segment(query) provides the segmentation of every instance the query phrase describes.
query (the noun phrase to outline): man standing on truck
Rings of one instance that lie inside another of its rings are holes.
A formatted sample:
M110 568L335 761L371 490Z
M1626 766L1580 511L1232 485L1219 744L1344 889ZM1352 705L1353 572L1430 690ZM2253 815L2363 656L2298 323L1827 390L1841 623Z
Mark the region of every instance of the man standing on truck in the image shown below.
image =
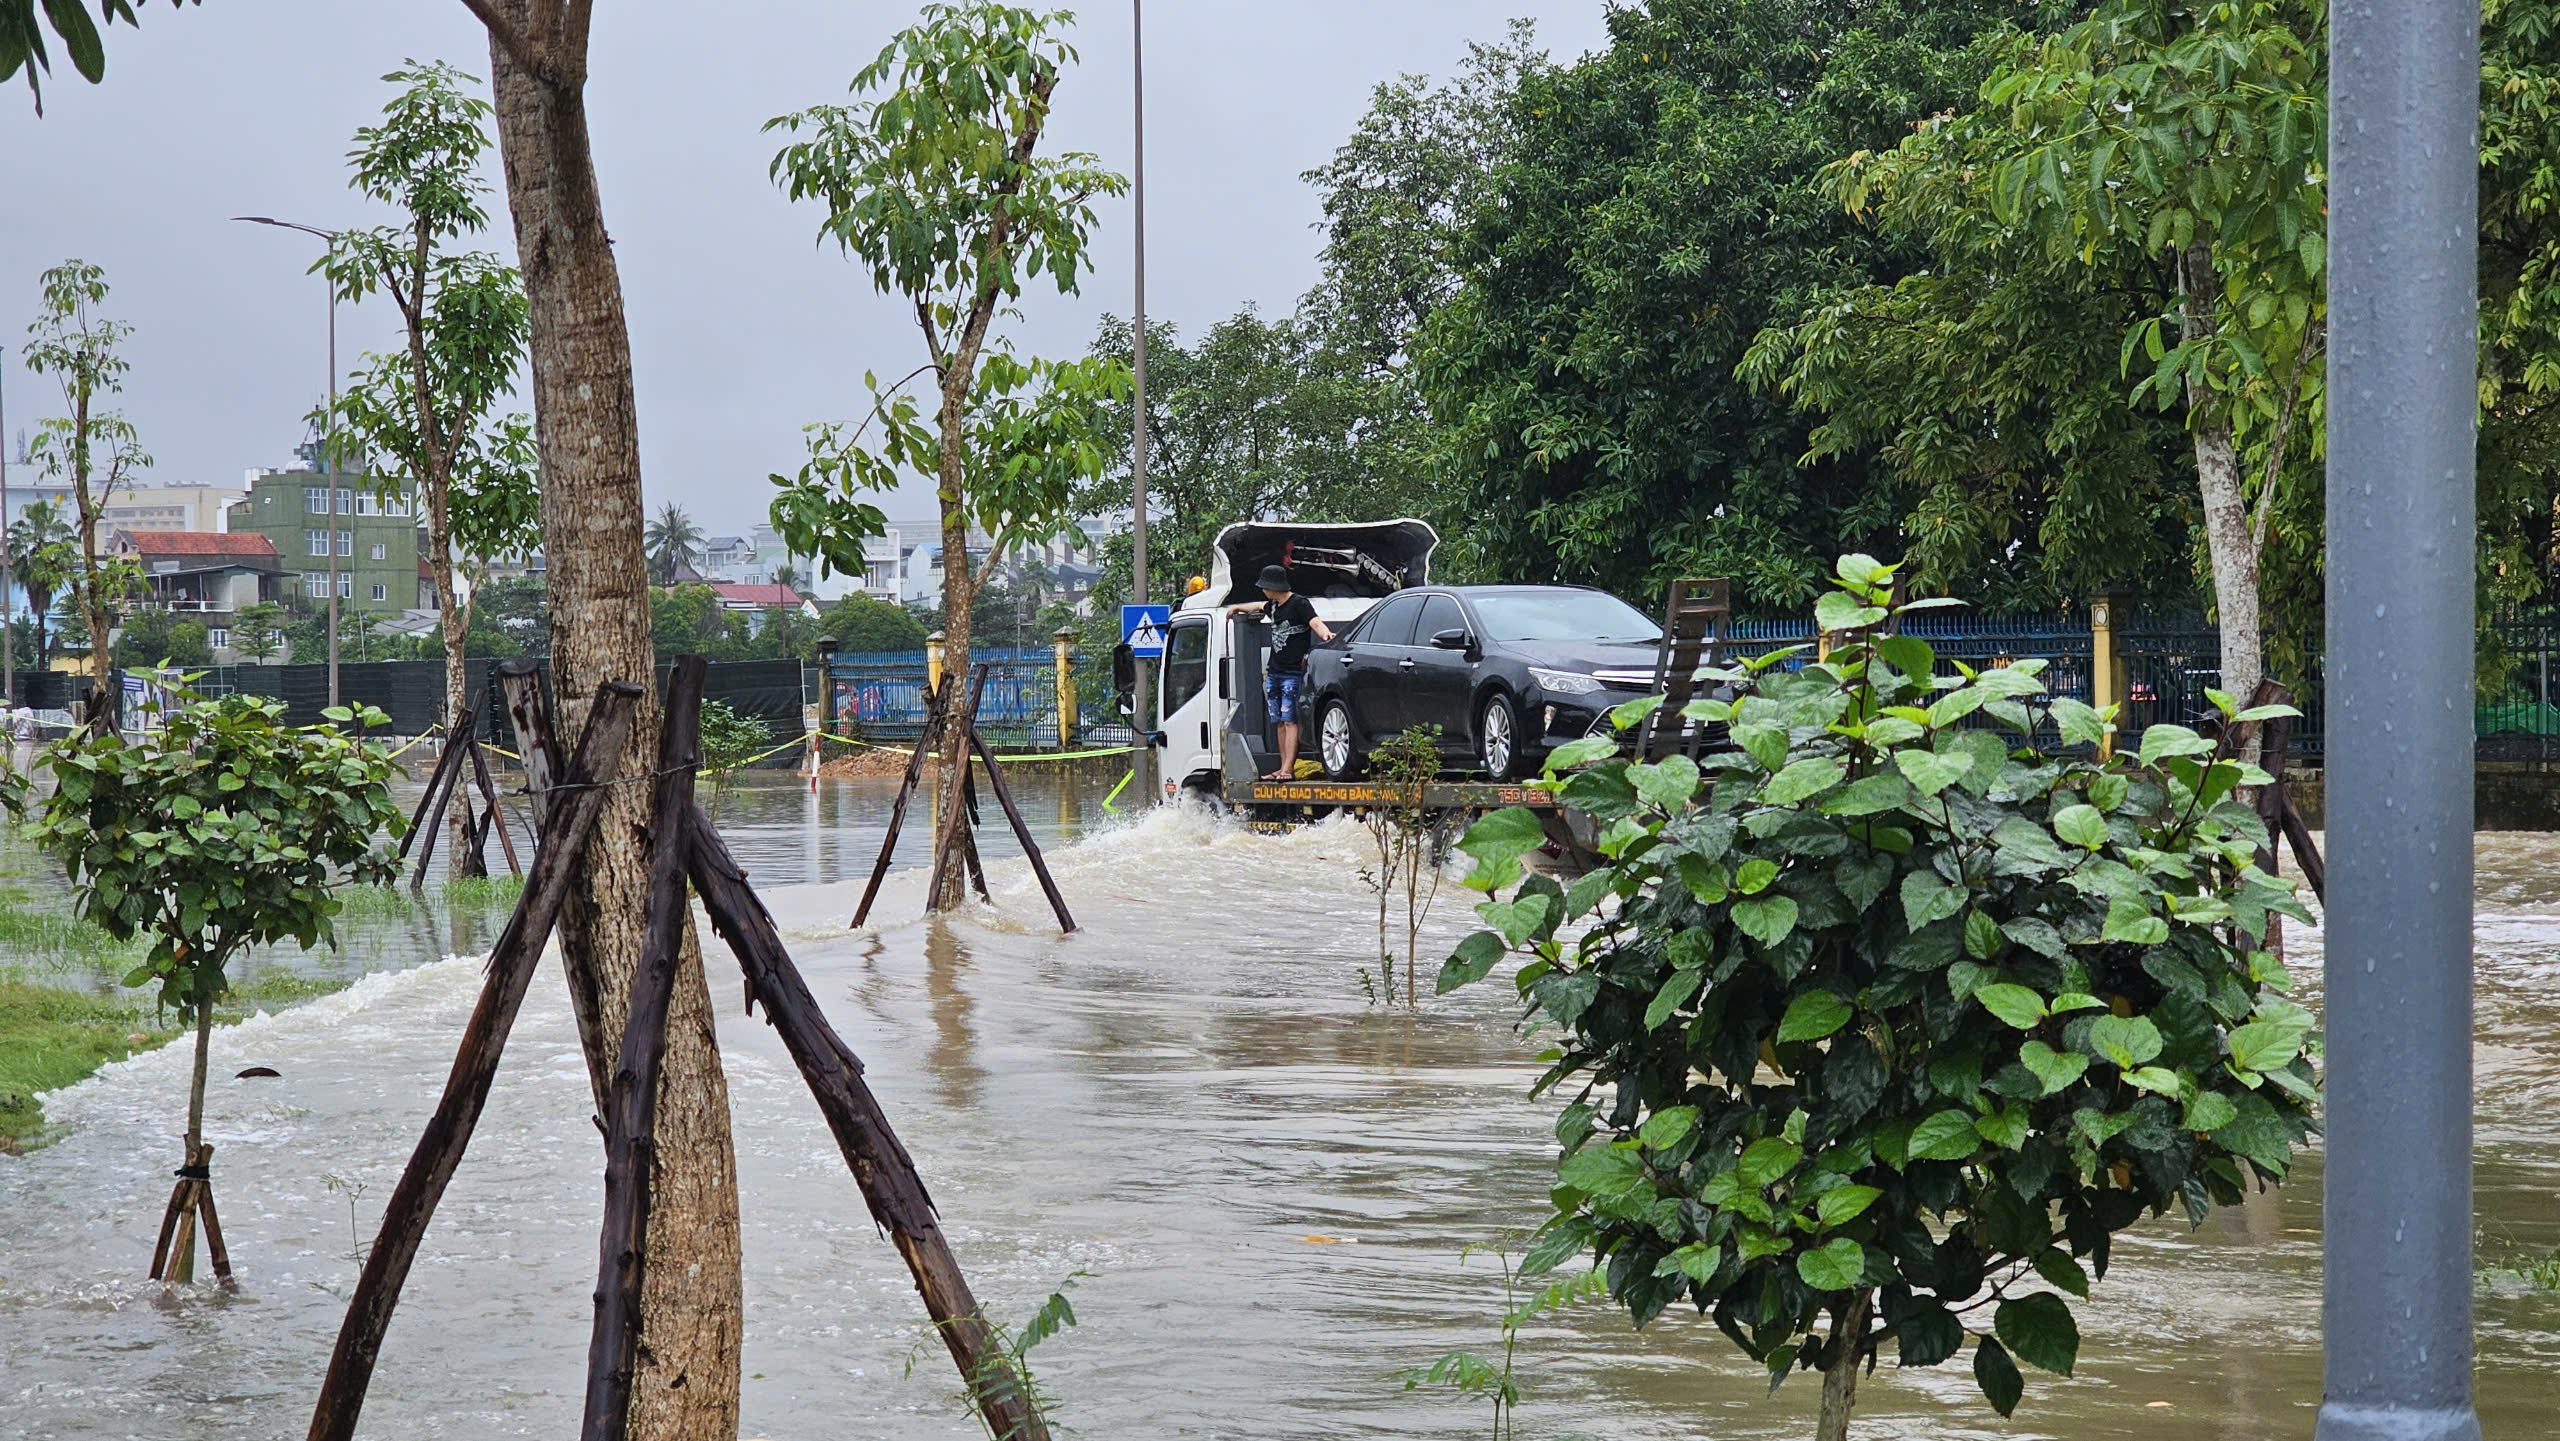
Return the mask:
M1278 769L1261 777L1265 781L1294 781L1299 736L1298 701L1313 637L1330 642L1335 634L1317 617L1312 602L1296 593L1285 568L1273 564L1262 569L1256 583L1266 600L1261 603L1245 602L1226 608L1229 617L1257 611L1274 627L1263 676L1267 715L1274 728L1280 758Z

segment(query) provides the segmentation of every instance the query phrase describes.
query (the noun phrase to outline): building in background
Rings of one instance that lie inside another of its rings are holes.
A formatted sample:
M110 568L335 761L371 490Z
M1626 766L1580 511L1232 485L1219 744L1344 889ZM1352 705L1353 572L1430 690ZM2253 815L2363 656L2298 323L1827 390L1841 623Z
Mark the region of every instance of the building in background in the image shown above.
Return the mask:
M204 625L218 661L229 661L230 633L239 611L251 605L281 600L284 576L276 546L264 534L191 531L119 530L107 541L106 554L133 559L141 571L148 595L127 604L127 614L138 608L159 608Z
M326 601L331 548L336 550L340 607L389 617L413 608L418 600L419 550L414 506L407 495L378 496L372 476L346 474L329 477L311 469L251 471L248 497L228 507L229 531L263 535L274 544L294 596L313 602Z
M809 620L818 620L820 612L816 606L787 584L754 584L713 580L707 583L717 596L723 610L747 615L750 635L760 632L768 613L778 610L796 611Z
M110 495L103 511L102 528L106 531L215 533L226 528L228 507L246 497L241 488L212 485L162 485L122 488Z

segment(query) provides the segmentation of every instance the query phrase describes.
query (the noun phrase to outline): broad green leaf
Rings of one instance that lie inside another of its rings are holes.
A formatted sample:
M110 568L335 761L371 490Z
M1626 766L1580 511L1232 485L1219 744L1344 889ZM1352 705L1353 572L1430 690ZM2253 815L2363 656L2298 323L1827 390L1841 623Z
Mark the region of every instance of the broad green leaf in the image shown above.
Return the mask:
M2187 1102L2181 1128L2191 1131L2209 1133L2220 1129L2238 1117L2237 1108L2228 1097L2213 1091L2200 1091Z
M2295 1022L2252 1021L2235 1028L2228 1036L2232 1064L2241 1070L2255 1072L2272 1071L2284 1066L2300 1053L2308 1028Z
M1961 779L1974 767L1974 757L1958 752L1940 754L1913 748L1895 751L1893 758L1897 768L1921 796L1933 796Z
M1794 930L1799 916L1798 902L1786 895L1766 895L1734 902L1731 912L1734 924L1746 934L1766 945L1775 946Z
M2128 895L2117 895L2111 899L2101 938L2105 942L2122 942L2140 945L2157 945L2167 940L2169 932L2168 923L2152 913L2143 901Z
M2124 1072L2124 1080L2136 1088L2175 1099L2181 1089L2181 1080L2177 1072L2156 1066L2132 1069Z
M1745 895L1755 895L1764 890L1777 878L1778 866L1768 859L1756 857L1743 862L1735 876L1735 888Z
M1964 929L1964 943L1967 954L1978 960L1990 960L1998 953L2003 940L2001 928L1986 911L1974 910L1967 914Z
M1913 871L1905 876L1900 892L1907 928L1915 933L1934 921L1953 916L1963 909L1967 899L1964 887L1946 881L1929 871Z
M2057 1247L2047 1247L2031 1260L2037 1274L2058 1289L2085 1299L2091 1293L2087 1274L2078 1261L2067 1252Z
M1980 1147L1981 1140L1973 1125L1973 1117L1962 1109L1947 1109L1935 1113L1920 1122L1910 1137L1907 1153L1912 1159L1958 1161L1971 1157Z
M2013 983L2001 982L1977 987L1972 994L1974 999L2007 1024L2022 1030L2031 1029L2047 1018L2049 1012L2044 998L2031 988Z
M2072 1372L2080 1339L2075 1322L2065 1301L2050 1293L2034 1293L2005 1300L1995 1310L1994 1327L1996 1335L2015 1355L2049 1372L2068 1377Z
M1695 1130L1699 1121L1699 1113L1694 1106L1675 1106L1658 1111L1648 1118L1640 1129L1640 1141L1644 1148L1656 1151L1668 1151Z
M1974 1129L1984 1140L2007 1150L2017 1150L2022 1146L2031 1129L2027 1113L2014 1107L2006 1108L1977 1118L1974 1122Z
M1736 724L1731 730L1731 738L1765 770L1774 773L1786 765L1787 737L1784 728L1763 722Z
M2012 1414L2023 1394L2023 1379L2005 1347L1993 1337L1983 1337L1978 1341L1972 1365L1974 1377L1984 1396L2001 1416L2008 1417Z
M2091 1022L2087 1043L2098 1055L2127 1070L2146 1065L2160 1054L2164 1041L2155 1024L2147 1018L2106 1015Z
M1615 1146L1585 1148L1565 1158L1558 1165L1559 1180L1565 1185L1593 1196L1604 1197L1623 1196L1646 1186L1648 1179L1640 1157L1633 1149Z
M1781 1138L1769 1137L1752 1143L1742 1151L1738 1162L1737 1173L1742 1184L1755 1191L1766 1188L1793 1170L1803 1157L1800 1145Z
M1829 634L1866 628L1880 623L1888 617L1883 608L1863 604L1860 600L1844 592L1832 591L1821 595L1816 601L1815 620L1820 629Z
M1760 799L1768 805L1793 805L1838 785L1846 770L1837 759L1826 756L1808 756L1789 763L1771 779L1763 789Z
M1607 716L1613 728L1619 731L1625 731L1639 724L1661 707L1667 699L1666 695L1656 694L1623 702L1611 708Z
M1555 907L1554 897L1544 894L1525 890L1511 902L1486 902L1476 907L1478 915L1511 945L1520 945L1538 933Z
M1818 1292L1848 1291L1857 1286L1865 1271L1863 1250L1856 1241L1840 1237L1815 1250L1801 1253L1796 1257L1796 1271L1805 1284Z
M1660 762L1631 765L1627 773L1635 788L1638 798L1646 804L1667 811L1675 811L1687 804L1698 789L1699 775L1696 763L1687 756L1675 754Z
M1620 744L1614 735L1594 734L1575 739L1549 753L1545 762L1546 771L1555 774L1562 774L1615 755ZM1467 849L1462 841L1461 849Z
M2102 812L2113 812L2123 805L2129 793L2129 781L2122 773L2109 772L2098 776L2091 781L2088 789L2089 803Z
M1875 814L1891 810L1912 800L1916 792L1900 774L1871 774L1851 783L1823 800L1818 808L1825 814L1856 817Z
M2157 723L2145 730L2140 743L2139 757L2145 765L2155 766L2168 757L2211 753L2216 745L2187 727L2168 723Z
M1482 862L1500 858L1514 858L1544 845L1546 838L1539 817L1527 808L1512 807L1487 814L1472 824L1456 844L1458 849Z
M2075 804L2064 807L2053 814L2052 825L2055 832L2064 842L2094 852L2106 843L2108 834L2103 816L2094 807L2084 804Z
M1816 1217L1821 1226L1827 1229L1846 1224L1864 1212L1883 1193L1877 1188L1859 1184L1846 1184L1834 1187L1821 1193L1815 1202Z
M1799 995L1789 1005L1775 1038L1777 1044L1814 1040L1830 1035L1847 1023L1853 1013L1852 1007L1835 993L1827 990L1812 990Z
M1644 1020L1645 1028L1650 1031L1658 1028L1697 993L1703 982L1703 972L1697 969L1676 969L1648 1004Z
M1437 994L1446 994L1462 986L1483 978L1507 951L1500 937L1489 931L1478 931L1465 938L1442 968L1435 984Z
M2065 745L2097 745L2104 737L2108 727L2097 711L2084 702L2067 698L2056 698L2051 704L2051 713Z
M2042 1084L2044 1095L2051 1095L2066 1088L2080 1079L2090 1063L2090 1057L2075 1053L2059 1053L2040 1040L2029 1040L2020 1047L2019 1062Z

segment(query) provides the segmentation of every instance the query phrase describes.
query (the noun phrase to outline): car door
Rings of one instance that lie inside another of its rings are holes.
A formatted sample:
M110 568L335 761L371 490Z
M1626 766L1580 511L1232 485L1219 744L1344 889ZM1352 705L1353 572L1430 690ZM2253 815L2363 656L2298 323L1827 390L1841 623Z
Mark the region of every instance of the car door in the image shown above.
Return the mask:
M1194 769L1213 768L1217 762L1211 736L1210 713L1213 702L1207 687L1209 621L1205 615L1183 615L1174 621L1167 635L1158 698L1160 718L1157 728L1167 733L1167 759L1196 755L1178 774L1169 762L1166 773L1176 779Z
M1470 712L1476 666L1470 659L1471 647L1442 648L1434 644L1434 637L1448 631L1472 632L1456 598L1443 592L1423 597L1406 657L1403 718L1398 728L1421 725L1438 727L1443 747L1463 751L1469 746L1474 718Z
M1420 597L1399 595L1382 602L1347 646L1344 693L1358 731L1366 738L1383 737L1401 729L1405 672L1410 669L1410 644L1421 607Z

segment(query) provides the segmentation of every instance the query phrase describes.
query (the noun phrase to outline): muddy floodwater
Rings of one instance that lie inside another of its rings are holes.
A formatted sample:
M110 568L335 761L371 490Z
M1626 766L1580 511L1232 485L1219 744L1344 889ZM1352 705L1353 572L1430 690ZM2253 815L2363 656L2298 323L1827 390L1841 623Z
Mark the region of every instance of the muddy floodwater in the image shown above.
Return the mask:
M1257 836L1196 816L1113 817L1100 803L1110 779L1025 769L1013 778L1083 930L1061 939L991 806L987 848L996 904L925 920L913 849L863 932L846 925L886 815L891 782L753 783L732 790L721 821L921 1168L983 1302L1017 1320L1069 1278L1079 1323L1034 1356L1063 1429L1090 1438L1484 1436L1482 1406L1393 1379L1457 1346L1499 1353L1500 1271L1469 1245L1515 1240L1540 1219L1552 1173L1551 1106L1525 1097L1536 1068L1496 984L1405 1010L1373 1003L1358 978L1377 953L1363 832L1342 824ZM0 1436L241 1439L299 1435L378 1211L439 1088L477 982L494 921L473 915L357 928L345 954L298 963L363 977L345 991L216 1033L208 1130L240 1293L162 1293L143 1278L185 1104L183 1048L122 1063L46 1101L65 1137L0 1165ZM559 1437L575 1430L590 1312L601 1151L557 968L533 988L478 1135L414 1270L373 1387L365 1434L409 1438ZM2032 1374L2017 1421L1997 1420L1961 1366L1878 1374L1861 1388L1861 1438L2308 1438L2319 1396L2320 1164L2310 1157L2287 1188L2191 1231L2181 1220L2142 1224L2086 1305L2077 1379ZM865 1441L978 1435L894 1251L876 1235L817 1112L767 1026L740 1013L735 970L715 946L708 953L735 1110L746 1257L745 1437ZM2478 1203L2483 1260L2560 1246L2560 837L2495 835L2479 840ZM1779 1393L1702 1318L1670 1313L1639 1336L1602 1303L1523 1334L1521 1438L1806 1438L1816 1389L1800 1375ZM2560 1413L2560 1295L2491 1278L2479 1292L2479 1410L2491 1438L2549 1436ZM1424 984L1467 918L1453 885L1424 939ZM2318 938L2295 934L2296 970L2317 1006ZM280 1079L229 1080L254 1064Z

